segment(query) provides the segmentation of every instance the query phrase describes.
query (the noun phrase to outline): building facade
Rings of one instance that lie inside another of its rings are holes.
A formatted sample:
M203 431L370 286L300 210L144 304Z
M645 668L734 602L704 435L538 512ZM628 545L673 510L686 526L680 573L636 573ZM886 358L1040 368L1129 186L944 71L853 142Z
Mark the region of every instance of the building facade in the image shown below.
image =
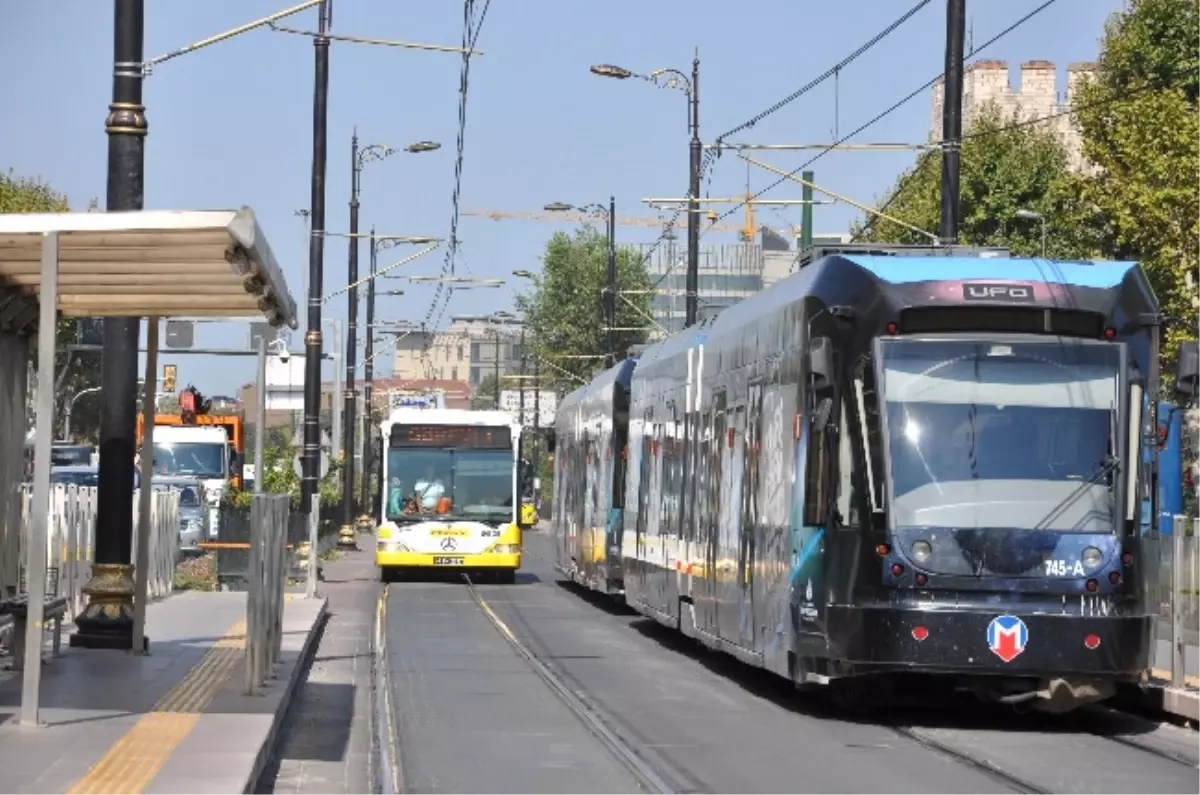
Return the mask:
M457 317L446 330L414 332L400 339L395 347L393 378L403 380L429 379L466 382L476 388L489 374L514 375L520 372L522 354L519 324L491 320L487 321Z
M1059 92L1057 68L1053 62L1041 60L1026 61L1020 65L1018 85L1014 88L1010 81L1009 66L1006 61L984 59L968 65L964 73L962 110L964 129L969 129L970 125L990 103L998 107L1004 119L1030 120L1036 118L1049 117L1045 123L1061 140L1066 150L1070 167L1076 170L1086 169L1087 165L1082 154L1082 137L1074 116L1065 113L1074 102L1081 83L1095 75L1096 63L1072 63L1067 67L1065 89ZM940 78L934 85L929 139L936 141L942 138L942 118L944 103L944 84Z

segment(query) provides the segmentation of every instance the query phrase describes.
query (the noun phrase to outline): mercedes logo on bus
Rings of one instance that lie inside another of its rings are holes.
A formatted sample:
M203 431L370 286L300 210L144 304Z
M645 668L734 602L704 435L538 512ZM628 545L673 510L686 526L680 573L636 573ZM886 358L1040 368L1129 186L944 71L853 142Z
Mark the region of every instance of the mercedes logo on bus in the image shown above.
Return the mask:
M454 551L456 548L456 543L453 538L445 538L441 543L441 548L445 551Z

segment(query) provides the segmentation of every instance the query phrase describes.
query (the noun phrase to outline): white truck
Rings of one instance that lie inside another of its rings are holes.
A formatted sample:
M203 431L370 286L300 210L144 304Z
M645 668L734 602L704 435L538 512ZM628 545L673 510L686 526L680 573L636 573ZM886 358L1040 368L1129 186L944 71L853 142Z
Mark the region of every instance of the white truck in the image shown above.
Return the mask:
M174 478L200 479L203 483L207 502L208 524L211 534L215 535L220 503L230 485L231 468L229 436L226 427L197 425L156 425L153 436L154 462L154 482L169 482Z

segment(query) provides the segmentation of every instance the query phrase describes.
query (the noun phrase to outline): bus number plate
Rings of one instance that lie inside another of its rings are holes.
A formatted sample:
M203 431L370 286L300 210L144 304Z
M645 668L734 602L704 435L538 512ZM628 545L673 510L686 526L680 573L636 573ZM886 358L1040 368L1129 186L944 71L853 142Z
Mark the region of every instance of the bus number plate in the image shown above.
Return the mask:
M463 565L465 561L465 558L461 556L435 556L433 559L433 565Z

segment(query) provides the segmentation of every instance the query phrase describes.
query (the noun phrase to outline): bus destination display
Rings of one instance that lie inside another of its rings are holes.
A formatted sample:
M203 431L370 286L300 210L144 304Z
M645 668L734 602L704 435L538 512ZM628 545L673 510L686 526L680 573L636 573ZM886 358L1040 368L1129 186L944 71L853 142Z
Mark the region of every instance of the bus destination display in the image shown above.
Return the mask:
M504 427L466 426L446 425L406 425L394 424L390 436L390 447L431 447L493 449L511 449L512 443L510 428Z

